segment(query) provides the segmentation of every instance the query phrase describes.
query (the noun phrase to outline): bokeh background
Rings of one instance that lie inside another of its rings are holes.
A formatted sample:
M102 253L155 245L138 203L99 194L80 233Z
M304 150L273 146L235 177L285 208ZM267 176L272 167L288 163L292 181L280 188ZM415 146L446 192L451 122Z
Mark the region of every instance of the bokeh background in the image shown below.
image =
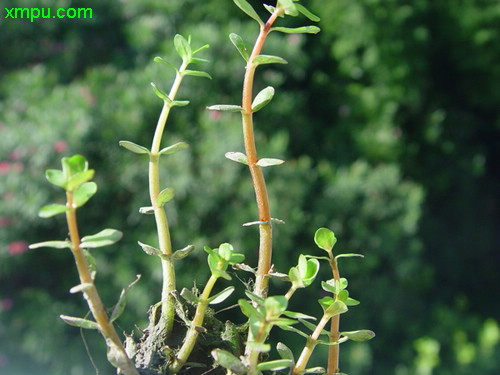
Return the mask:
M500 371L499 175L500 145L500 3L496 0L304 0L304 4L321 17L319 35L271 34L263 52L284 57L290 64L259 67L255 91L272 84L277 90L272 103L255 116L259 155L287 159L282 166L265 169L274 215L287 223L275 228L275 268L285 273L301 253L322 255L313 243L313 233L321 225L333 229L339 239L336 251L364 253L365 259L342 259L340 272L350 280L350 294L363 302L341 318L342 329L371 328L378 334L372 342L342 344L341 369L352 375L497 375ZM208 276L203 245L214 247L229 241L253 263L258 242L256 227L243 228L240 224L257 219L251 183L246 169L223 158L226 151L243 151L239 115L210 113L204 107L216 103L239 104L244 62L227 37L233 31L250 41L258 34L257 25L228 0L52 0L24 0L1 6L0 29L0 375L80 375L98 373L114 373L105 360L104 342L96 332L82 333L59 320L58 314L85 316L87 309L80 296L67 293L78 282L70 252L58 250L27 251L28 243L67 237L63 216L44 221L36 216L41 205L64 200L63 194L45 181L44 169L60 167L60 157L83 153L96 171L97 194L79 213L80 232L89 235L109 226L124 231L124 239L116 245L95 251L98 268L97 283L106 304L112 307L122 289L142 273L142 279L129 294L128 307L119 322L119 330L130 332L147 324L147 308L159 299L161 274L159 262L141 251L136 241L155 245L154 220L138 213L138 207L148 205L146 159L117 146L121 139L149 146L161 104L151 88L151 80L167 91L173 79L172 72L152 61L158 55L178 65L179 61L172 44L175 33L192 36L194 46L211 45L203 54L211 63L203 67L214 80L186 77L177 98L191 100L189 107L175 108L168 123L164 145L186 140L190 149L162 159L163 185L175 188L176 199L168 205L174 248L195 244L197 252L177 264L179 287L201 286ZM4 7L93 8L93 19L5 19ZM291 308L318 315L319 281L297 294ZM285 334L277 337L299 351L304 338ZM237 308L221 313L221 319L244 320ZM326 350L319 348L311 364L324 365ZM308 22L303 18L285 18L286 26L300 26ZM271 293L281 293L287 285L273 281ZM260 1L250 1L263 16L267 14ZM246 283L248 274L237 274ZM327 266L320 276L328 278Z

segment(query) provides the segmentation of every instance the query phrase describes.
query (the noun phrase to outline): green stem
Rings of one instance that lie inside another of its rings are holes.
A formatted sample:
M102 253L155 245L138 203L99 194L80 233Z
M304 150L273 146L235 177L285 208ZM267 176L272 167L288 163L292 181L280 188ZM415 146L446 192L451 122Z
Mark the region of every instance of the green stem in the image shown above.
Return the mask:
M212 274L205 286L198 303L194 318L188 331L182 346L177 354L174 362L170 369L171 373L177 373L187 361L193 349L199 333L198 328L202 327L206 309L209 303L208 299L217 280L217 278Z
M173 260L170 256L172 253L172 248L168 222L165 209L157 205L157 198L160 192L159 159L159 154L162 136L172 105L164 101L164 104L157 125L154 135L151 150L149 165L149 183L150 199L154 211L160 251L167 256L161 259L163 279L161 302L162 309L160 322L165 325L166 332L168 333L172 331L175 314L175 301L172 293L176 290L175 273ZM173 101L178 90L183 77L183 72L189 63L183 62L177 74L168 97Z
M73 206L73 191L67 191L67 205L70 209L66 213L66 218L72 246L71 248L75 261L81 283L89 285L83 292L85 298L90 310L109 349L114 355L112 364L118 368L120 372L126 375L140 375L132 362L128 357L121 341L113 325L109 320L104 306L96 288L83 252L81 248L81 242L78 229L76 214L76 210Z
M327 323L330 319L330 316L325 315L324 314L313 333L308 337L306 345L303 350L299 358L293 371L293 374L298 374L304 370L311 355L316 345L321 332ZM337 344L332 346L338 346Z
M339 372L339 345L329 345L327 375L332 375ZM340 314L339 314L332 317L330 331L330 338L332 342L338 341L339 337L339 328ZM330 264L335 282L340 284L340 276L336 260L333 256L332 251L329 252Z

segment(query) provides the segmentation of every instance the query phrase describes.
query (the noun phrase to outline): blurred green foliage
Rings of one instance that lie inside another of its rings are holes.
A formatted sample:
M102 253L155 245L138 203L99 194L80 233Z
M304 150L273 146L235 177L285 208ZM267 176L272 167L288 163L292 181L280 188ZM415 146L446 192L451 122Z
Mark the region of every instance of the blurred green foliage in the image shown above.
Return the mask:
M498 273L500 153L500 3L490 0L310 0L310 8L321 17L322 32L315 36L272 34L264 51L285 57L291 64L260 68L256 91L270 84L277 88L275 99L256 116L259 155L286 158L284 166L266 171L273 215L287 223L276 226L274 264L282 272L293 266L299 252L315 247L312 236L318 227L329 227L337 233L339 250L365 254L364 262L342 261L341 270L351 281L351 294L364 303L341 322L343 330L363 326L374 330L378 336L368 344L343 346L341 362L345 372L353 374L440 375L497 374L500 367ZM84 303L67 292L78 281L69 252L53 250L26 251L28 243L66 237L63 219L41 220L35 215L41 206L56 199L57 191L44 181L44 169L58 167L60 157L81 152L96 171L97 195L79 214L82 235L94 233L105 225L125 232L123 241L96 254L99 271L97 283L106 304L113 306L121 289L141 273L143 277L130 293L127 309L118 323L128 332L145 324L149 305L159 301L161 271L158 262L142 253L136 241L155 244L154 222L140 215L137 208L148 204L146 160L119 148L122 138L149 146L161 104L149 85L150 80L168 88L172 77L152 62L155 55L177 62L172 40L175 33L191 34L194 46L212 45L206 52L212 81L186 79L178 97L192 101L187 108L176 108L167 126L166 142L187 141L191 149L162 160L162 179L177 192L168 207L174 247L196 244L196 252L178 265L179 285L190 287L195 279L203 282L209 273L202 248L229 241L254 264L257 246L256 228L242 228L240 224L257 219L252 187L246 169L223 158L226 151L243 151L238 115L210 113L204 109L210 103L238 103L244 66L228 38L230 32L256 37L257 29L232 3L215 0L42 1L26 0L5 7L92 7L93 19L51 20L2 19L0 26L0 197L0 374L87 374L93 371L78 331L57 319L59 314L82 316L86 310ZM108 373L103 344L97 334L86 333L85 339L101 373ZM294 301L302 305L312 297L310 288ZM318 351L312 362L324 366L325 352ZM286 337L288 346L303 345L300 338ZM258 0L251 3L265 14ZM311 313L319 313L319 307L311 306ZM276 281L271 288L284 287Z

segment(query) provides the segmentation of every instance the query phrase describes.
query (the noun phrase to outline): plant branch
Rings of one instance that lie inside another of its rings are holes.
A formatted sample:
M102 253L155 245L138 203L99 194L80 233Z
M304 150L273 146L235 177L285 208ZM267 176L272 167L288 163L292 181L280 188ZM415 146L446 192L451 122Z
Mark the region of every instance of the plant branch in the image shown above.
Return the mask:
M339 372L339 345L330 345L328 355L328 360L327 375L332 375ZM339 340L339 328L340 314L339 314L332 317L331 321L330 334L330 340L334 342ZM333 256L332 252L330 250L329 255L330 261L329 261L336 284L340 283L340 277L336 259Z
M245 150L252 179L259 213L259 221L264 222L259 227L260 240L259 245L259 258L254 291L258 296L263 297L267 296L267 287L268 281L267 276L271 267L272 247L272 236L271 217L266 185L261 167L257 165L258 160L253 127L253 112L251 107L252 99L252 92L255 72L257 65L253 63L253 59L259 55L266 38L270 31L272 25L276 19L284 10L278 7L261 29L253 49L246 66L246 71L243 83L242 104L243 111L242 118Z
M175 270L173 260L170 256L172 253L172 248L168 222L165 209L157 205L157 199L160 192L159 159L159 154L163 132L171 107L171 103L164 101L161 113L155 131L152 144L149 165L149 181L150 199L154 212L159 242L160 251L167 256L161 259L163 279L161 303L161 324L165 324L166 332L171 332L173 325L175 313L175 302L172 293L176 289L175 274ZM189 63L183 62L177 74L168 97L173 101L178 90L183 77L182 73L186 68Z
M71 248L78 271L81 284L89 285L82 291L87 302L90 310L105 340L108 347L108 360L119 369L119 371L126 375L140 375L132 362L128 357L121 341L113 325L109 320L102 302L96 288L84 254L81 248L81 242L78 229L76 214L76 209L73 205L73 191L67 191L67 206L69 209L66 213L66 218L70 236L71 244Z

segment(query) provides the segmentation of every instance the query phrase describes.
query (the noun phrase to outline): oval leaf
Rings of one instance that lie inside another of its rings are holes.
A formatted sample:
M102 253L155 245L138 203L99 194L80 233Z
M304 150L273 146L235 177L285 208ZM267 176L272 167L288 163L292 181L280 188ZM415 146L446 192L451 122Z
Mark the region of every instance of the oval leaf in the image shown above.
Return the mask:
M138 243L141 247L144 252L149 255L153 255L160 256L164 254L160 251L160 250L156 248L140 242L138 240Z
M292 351L284 344L283 343L279 342L276 347L277 350L281 358L289 360L294 361L294 359Z
M59 204L49 204L44 206L39 210L38 215L42 218L47 218L63 213L64 213L69 210L68 209L65 205Z
M271 101L274 95L275 91L273 87L272 86L268 86L259 92L254 99L251 106L253 112L257 112Z
M189 146L187 143L183 142L179 142L175 144L164 148L161 150L160 150L159 154L163 155L172 154L180 150L189 148Z
M259 160L257 161L259 162L255 163L261 167L265 167L279 165L284 163L284 161L280 159L274 158L263 158Z
M177 250L172 254L172 258L176 260L182 259L184 258L193 252L195 248L193 245L189 245L185 247L185 248Z
M326 228L319 228L315 233L314 239L317 246L324 250L330 253L337 240L333 232L330 230Z
M210 110L220 111L233 112L242 112L244 111L242 107L238 105L229 105L219 104L221 105L216 105L208 106L207 109Z
M222 291L209 298L208 301L210 305L221 303L231 295L235 289L233 286L231 286L226 288Z
M292 367L294 364L294 362L290 360L282 359L280 360L274 360L266 362L262 362L257 365L257 369L261 371L269 370L270 371L274 371L283 370L283 369Z
M293 28L285 27L275 27L270 30L272 31L276 31L289 34L291 33L304 34L302 33L316 34L321 30L319 27L315 26L304 26L302 27Z
M98 233L93 235L83 237L81 246L85 248L96 248L106 246L113 244L117 242L121 239L123 235L120 231L113 229L107 228L109 229L105 229Z
M29 245L29 249L35 249L45 247L62 249L63 248L71 248L71 243L68 241L43 241L45 242L41 242Z
M270 64L274 63L283 64L288 64L288 62L284 59L280 57L276 56L266 55L259 55L255 57L254 57L252 61L255 65Z
M97 329L99 328L98 324L94 321L91 321L86 319L68 316L64 315L60 315L60 318L66 323L72 326L73 326L86 329Z
M69 191L73 191L77 188L79 187L86 182L91 180L93 178L94 174L94 170L87 170L82 172L81 172L74 175L69 179L66 185L66 190Z
M149 154L150 152L146 147L139 145L129 141L119 141L119 145L127 149L128 150L138 154Z
M260 18L257 13L251 5L245 0L233 0L234 3L244 12L253 19L257 21L263 28L264 24L264 23Z
M236 357L231 353L221 349L214 349L211 353L212 356L217 363L222 366L237 374L242 374L246 373L246 369L242 362Z
M96 192L97 190L97 184L93 182L86 182L75 189L73 196L73 203L76 208L83 206Z
M196 304L199 302L199 298L190 290L186 288L183 288L180 294L185 300L194 304Z
M213 78L207 73L207 72L191 70L184 70L182 74L185 75L200 77L211 79Z
M320 20L320 18L301 5L296 3L295 6L299 12L305 16L309 19L314 22L319 22Z
M225 157L229 159L243 164L248 165L248 161L246 155L240 152L227 152L226 154L225 152Z
M375 337L375 333L373 331L369 330L355 330L357 331L340 332L340 334L348 338L353 341L359 341L357 342L367 341Z
M251 48L242 38L242 37L234 33L230 33L229 37L232 43L236 48L244 59L246 61L248 61L251 52Z
M60 170L53 169L49 169L47 170L46 171L46 177L48 181L54 185L64 188L65 188L67 181L62 171Z
M157 198L157 203L158 207L161 207L166 203L173 199L174 195L174 190L171 188L166 188L160 192Z
M178 73L178 69L172 64L169 62L165 60L161 57L158 56L154 58L155 63L156 62L161 63L165 65L170 68L171 68Z
M188 41L181 35L180 34L176 34L174 38L174 45L177 52L180 57L185 61L190 61L192 56L191 51L191 46L190 46Z

